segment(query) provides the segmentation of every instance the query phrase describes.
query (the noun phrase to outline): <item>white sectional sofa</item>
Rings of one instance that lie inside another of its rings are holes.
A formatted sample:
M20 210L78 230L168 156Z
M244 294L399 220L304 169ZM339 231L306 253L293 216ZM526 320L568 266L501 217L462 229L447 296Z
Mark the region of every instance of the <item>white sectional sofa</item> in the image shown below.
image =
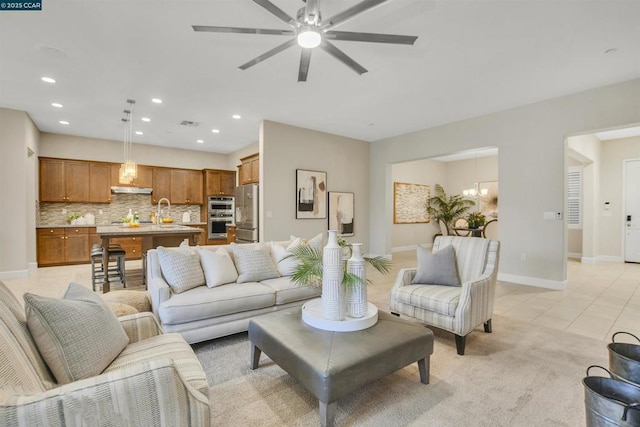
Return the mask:
M248 330L249 321L254 317L280 310L301 306L307 300L319 297L321 292L319 288L307 286L296 286L290 279L293 260L278 261L286 254L286 248L301 243L299 239L292 241L282 241L257 244L225 245L173 248L157 248L147 252L147 284L153 311L165 332L179 332L188 343L195 343ZM231 263L224 257L225 251L231 259ZM270 254L271 264L266 258L265 252Z

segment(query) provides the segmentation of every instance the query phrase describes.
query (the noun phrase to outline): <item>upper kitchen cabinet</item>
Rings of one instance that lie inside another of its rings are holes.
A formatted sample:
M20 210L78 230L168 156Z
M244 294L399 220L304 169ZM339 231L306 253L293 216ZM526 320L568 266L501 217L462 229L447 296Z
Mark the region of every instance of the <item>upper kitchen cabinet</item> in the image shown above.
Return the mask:
M89 178L90 170L90 163L88 162L46 158L40 158L39 167L39 178L40 202L90 202L90 182Z
M153 186L153 168L149 166L137 165L137 176L133 182L129 184L125 184L119 183L119 173L121 164L117 163L111 163L111 186L136 187L147 187L149 188Z
M240 184L259 183L259 152L250 156L245 157L240 159L241 163L241 167L239 168L240 174Z
M193 204L191 205L203 204L203 176L202 171L182 169L171 169L171 182L170 199L171 203L180 204Z
M234 171L205 169L204 173L205 185L205 196L234 196L236 184L236 174Z
M110 185L111 179L110 175L111 169L111 164L107 163L89 162L89 202L94 203L111 203L111 198Z
M170 200L171 196L171 169L167 168L158 167L154 167L152 170L152 174L153 190L151 200L153 204L157 204L160 199L164 198Z

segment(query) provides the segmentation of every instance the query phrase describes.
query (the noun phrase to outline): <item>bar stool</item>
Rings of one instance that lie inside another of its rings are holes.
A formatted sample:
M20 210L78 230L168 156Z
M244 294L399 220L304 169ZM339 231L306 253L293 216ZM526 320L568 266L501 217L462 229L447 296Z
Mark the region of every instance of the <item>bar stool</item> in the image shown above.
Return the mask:
M119 244L111 244L109 247L109 264L106 269L109 279L116 278L126 287L125 272L125 251ZM91 252L92 282L93 289L96 290L96 285L100 283L104 280L105 268L103 264L103 250L102 246L98 244L93 244ZM115 265L111 266L111 261L115 261Z

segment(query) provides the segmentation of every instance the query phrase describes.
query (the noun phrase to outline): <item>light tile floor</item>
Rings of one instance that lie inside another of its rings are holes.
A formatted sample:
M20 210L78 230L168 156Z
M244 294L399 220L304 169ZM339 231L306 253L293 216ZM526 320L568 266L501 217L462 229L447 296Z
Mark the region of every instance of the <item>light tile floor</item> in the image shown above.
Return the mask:
M612 334L618 331L626 331L640 337L640 264L618 263L583 264L575 260L568 260L568 282L566 290L558 291L498 281L494 313L539 325L563 330L610 342ZM30 272L29 277L2 280L22 301L22 293L29 292L54 297L60 296L71 280L91 288L90 265L40 268ZM393 268L390 274L382 275L369 268L366 273L375 285L368 287L369 299L381 308L388 310L389 293L399 269L416 265L415 251L393 253ZM131 284L135 284L135 273L139 284L140 261L127 261L127 273L134 279ZM122 289L122 284L114 282L111 289ZM625 341L636 342L632 340L619 339Z

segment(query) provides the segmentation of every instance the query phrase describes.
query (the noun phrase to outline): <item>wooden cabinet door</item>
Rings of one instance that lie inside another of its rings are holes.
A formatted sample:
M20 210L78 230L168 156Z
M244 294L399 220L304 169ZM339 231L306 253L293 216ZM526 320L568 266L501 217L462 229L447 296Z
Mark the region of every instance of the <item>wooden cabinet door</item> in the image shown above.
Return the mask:
M258 183L259 181L259 158L256 158L251 161L251 183Z
M167 198L169 200L173 203L173 200L171 200L171 169L167 168L162 168L154 167L152 172L153 180L153 193L151 199L153 204L157 204L158 201L163 198Z
M89 229L85 227L81 227L77 228L69 228L65 229L65 263L75 263L88 262L90 250L89 243Z
M142 246L142 237L122 237L120 238L116 238L110 239L110 244L119 244L125 251L125 260L139 259L141 258Z
M220 186L220 190L222 195L231 196L235 196L236 179L235 172L231 171L221 172Z
M171 169L170 174L170 200L172 204L188 204L188 178L186 170L178 169Z
M205 194L208 196L216 196L221 194L221 181L222 175L220 171L212 170L205 170Z
M53 159L41 158L39 161L39 192L40 202L65 202L66 200L64 165L64 161L59 159Z
M65 161L64 167L66 194L66 202L89 202L89 187L90 169L89 162L69 161Z
M144 187L151 188L153 185L153 168L149 166L139 165L137 167L137 176L133 183L134 187Z
M259 154L256 154L240 159L242 163L242 168L238 171L241 173L240 178L240 184L259 183Z
M251 162L243 162L241 172L241 182L242 184L246 184L251 183L252 170L251 169Z
M89 201L92 203L110 203L111 199L110 185L111 179L111 164L107 163L99 163L91 162L89 165Z
M199 205L203 204L203 175L201 171L197 171L187 171L186 178L188 200L188 204Z
M37 229L37 260L39 266L55 265L64 263L65 234L63 228L52 228L48 229Z

